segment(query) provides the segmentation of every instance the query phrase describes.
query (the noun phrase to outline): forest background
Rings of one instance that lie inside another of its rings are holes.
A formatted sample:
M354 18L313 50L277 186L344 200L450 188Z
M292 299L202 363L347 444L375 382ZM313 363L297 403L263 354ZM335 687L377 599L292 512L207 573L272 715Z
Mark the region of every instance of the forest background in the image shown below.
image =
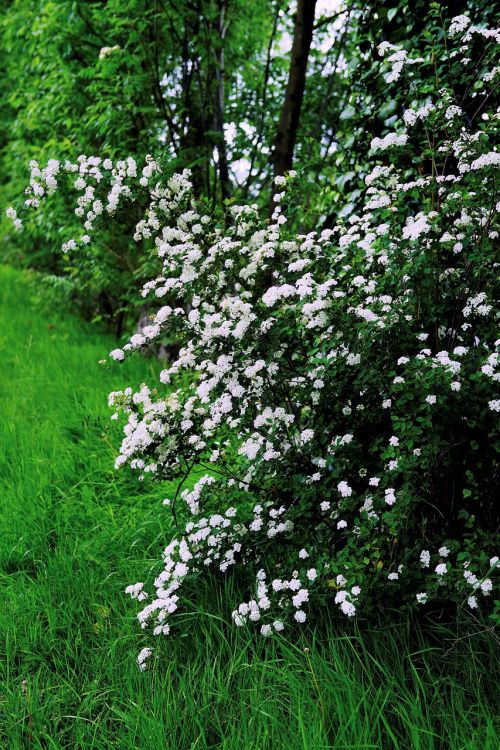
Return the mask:
M265 217L271 200L273 177L294 167L301 175L293 200L293 223L303 231L332 227L340 210L342 218L356 213L366 196L365 177L371 168L368 156L371 140L386 133L402 114L408 93L398 80L388 84L381 75L377 45L383 41L411 45L442 30L452 17L466 10L486 24L494 19L496 3L485 0L433 3L426 0L411 0L398 3L325 0L291 3L277 1L203 0L171 3L166 0L50 1L2 0L2 46L0 110L0 193L6 206L24 190L30 160L74 158L76 153L99 154L113 159L131 156L141 162L148 153L162 160L166 174L191 169L197 196L221 211L226 201L259 204ZM42 271L51 285L73 303L87 319L104 321L118 335L140 315L137 290L149 273L147 248L131 239L142 205L122 214L101 236L99 243L70 257L54 251L80 224L64 196L57 196L20 236L4 218L2 252L4 259Z

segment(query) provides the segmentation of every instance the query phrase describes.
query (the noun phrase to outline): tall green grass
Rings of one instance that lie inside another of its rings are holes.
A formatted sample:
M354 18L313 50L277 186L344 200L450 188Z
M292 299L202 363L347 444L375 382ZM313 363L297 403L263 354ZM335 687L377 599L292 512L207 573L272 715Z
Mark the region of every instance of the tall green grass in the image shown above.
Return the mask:
M63 312L53 313L31 278L8 269L0 269L0 713L0 747L5 749L138 750L258 750L431 748L496 750L500 744L495 725L495 648L490 635L435 627L424 629L408 621L382 626L342 625L325 618L315 629L302 630L288 640L277 637L266 640L226 623L229 589L224 597L214 583L206 583L195 600L204 604L186 610L181 637L163 642L148 672L138 672L135 653L147 643L136 626L134 605L122 595L125 585L151 576L169 533L169 516L159 502L166 488L143 487L127 474L112 470L118 435L109 426L106 392L149 379L157 363L138 359L108 370L96 364L115 343Z

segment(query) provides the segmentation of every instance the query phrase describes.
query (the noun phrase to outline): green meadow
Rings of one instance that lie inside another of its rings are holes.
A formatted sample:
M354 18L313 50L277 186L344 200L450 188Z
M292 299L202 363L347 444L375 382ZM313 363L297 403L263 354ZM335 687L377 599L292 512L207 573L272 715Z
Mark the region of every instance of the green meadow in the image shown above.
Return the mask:
M494 639L481 624L469 623L451 630L446 625L400 621L342 624L327 619L293 636L263 639L252 631L228 625L225 600L214 581L197 595L197 608L186 605L180 635L162 643L147 672L140 673L135 662L138 650L152 641L137 626L135 604L122 594L125 586L152 575L172 530L168 511L160 504L167 488L142 485L125 471L115 472L113 464L120 437L118 427L109 421L108 391L147 380L158 367L156 360L135 359L111 368L98 363L116 343L61 308L57 315L45 302L46 291L35 277L3 267L0 272L0 593L0 747L9 750L164 750L216 750L410 749L496 750L500 744L495 718Z

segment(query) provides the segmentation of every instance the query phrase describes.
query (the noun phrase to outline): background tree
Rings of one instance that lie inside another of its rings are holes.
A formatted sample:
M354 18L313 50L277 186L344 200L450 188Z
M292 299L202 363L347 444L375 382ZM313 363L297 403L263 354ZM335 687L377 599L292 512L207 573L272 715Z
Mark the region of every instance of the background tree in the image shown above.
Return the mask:
M303 175L295 188L295 208L288 221L304 229L333 225L336 209L354 215L364 197L370 139L388 132L403 106L400 86L379 76L380 60L374 50L382 40L412 46L427 29L427 13L435 6L444 21L464 9L486 24L494 15L495 4L489 0L434 3L427 0L317 2L306 0L290 4L280 0L257 0L250 5L242 0L94 0L88 3L81 0L14 0L0 4L0 42L3 52L0 110L4 126L0 143L1 189L5 206L22 188L30 159L73 158L76 150L105 155L112 159L126 154L141 161L148 152L159 158L166 175L190 168L196 194L218 212L228 198L256 203L267 215L273 175L287 171L292 164ZM3 223L3 257L45 272L52 287L63 288L87 317L106 320L120 335L127 312L137 317L136 283L147 277L148 254L144 246L129 240L142 206L124 210L111 229L102 233L97 244L66 256L56 250L76 230L65 195L53 197L43 228L36 215L23 236L14 236Z

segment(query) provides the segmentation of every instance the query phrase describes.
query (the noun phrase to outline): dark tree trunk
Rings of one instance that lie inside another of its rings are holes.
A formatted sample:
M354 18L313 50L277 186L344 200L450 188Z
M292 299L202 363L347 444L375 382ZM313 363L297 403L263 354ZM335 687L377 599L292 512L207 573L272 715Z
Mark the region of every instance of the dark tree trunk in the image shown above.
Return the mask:
M217 140L218 162L222 199L224 200L230 197L232 191L228 165L226 144L224 130L224 105L225 93L224 88L225 66L224 46L227 27L226 26L226 3L223 1L220 6L217 32L219 37L218 47L215 69L216 86L215 99L215 129L217 133Z
M198 39L200 32L200 25L201 13L187 16L182 45L182 110L184 117L184 122L181 128L181 152L192 173L192 183L196 197L209 194L209 173L208 164L210 145L207 136L207 122L210 123L210 115L212 108L212 102L207 102L207 93L203 84L199 61L189 45L190 39Z
M305 86L307 65L313 34L316 0L298 0L294 28L289 75L272 157L275 177L284 174L292 168L294 148L298 129Z

